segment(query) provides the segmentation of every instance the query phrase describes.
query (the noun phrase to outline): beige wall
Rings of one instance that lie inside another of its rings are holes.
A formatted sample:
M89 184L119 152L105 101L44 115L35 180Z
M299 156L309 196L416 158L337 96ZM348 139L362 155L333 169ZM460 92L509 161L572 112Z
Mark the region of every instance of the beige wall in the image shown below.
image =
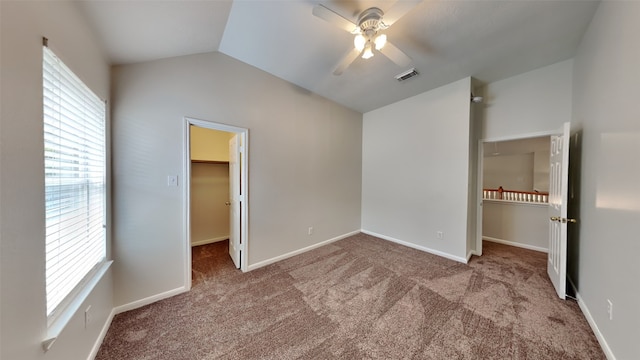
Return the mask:
M47 328L45 285L45 242L43 144L42 36L46 36L52 49L100 98L108 99L110 92L109 66L91 30L73 2L61 1L0 1L0 61L1 65L0 112L0 289L1 297L0 358L8 360L64 360L89 358L113 307L112 274L109 270L93 289L66 326L49 352L43 353L41 342L45 340ZM84 329L84 310L91 305L91 323ZM107 239L112 234L108 226ZM109 257L110 247L108 241L107 253ZM108 202L107 215L111 211Z
M225 202L229 201L229 164L192 162L191 167L190 209L191 219L191 246L201 245L217 241L228 239L230 226L229 209ZM190 126L190 151L191 159L196 161L217 162L229 162L229 140L235 134L226 132L194 126Z
M181 174L183 166L184 117L202 119L249 129L248 185L249 215L248 233L249 267L360 229L362 115L220 53L209 53L117 67L113 68L113 166L115 227L114 232L114 277L116 284L116 305L139 304L184 288L186 263L185 246L187 242L183 220L183 188L166 186L167 175ZM313 236L306 235L309 226L314 226Z
M229 161L229 141L234 134L227 132L204 128L195 126L190 126L190 136L190 151L192 160L211 161Z
M191 242L192 246L228 239L230 224L229 207L225 204L229 199L229 168L228 164L222 164L200 163L195 162L191 164Z

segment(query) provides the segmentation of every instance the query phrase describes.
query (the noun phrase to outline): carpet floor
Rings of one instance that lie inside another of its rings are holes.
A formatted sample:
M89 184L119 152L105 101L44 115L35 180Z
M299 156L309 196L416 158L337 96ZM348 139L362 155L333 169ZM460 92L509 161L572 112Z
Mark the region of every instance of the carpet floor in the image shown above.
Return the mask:
M473 257L467 265L402 246L364 234L359 234L247 273L235 269L228 256L226 241L193 248L193 287L191 291L141 308L116 315L97 355L96 360L207 359L579 359L605 359L603 352L575 301L559 300L546 274L546 254L485 241L482 257Z

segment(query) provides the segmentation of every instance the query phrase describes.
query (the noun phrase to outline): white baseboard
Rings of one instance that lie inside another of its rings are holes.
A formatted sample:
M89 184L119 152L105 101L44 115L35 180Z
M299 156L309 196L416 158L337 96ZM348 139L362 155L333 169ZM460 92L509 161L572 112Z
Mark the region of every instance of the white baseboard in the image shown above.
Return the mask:
M117 314L144 306L176 295L189 291L185 286L177 288L161 293L126 304L118 306L114 308L115 314Z
M191 247L193 247L208 244L226 240L230 239L229 238L228 234L227 236L218 237L209 239L199 240L191 243Z
M483 240L507 245L517 247L523 248L540 252L547 253L548 253L548 249L546 248L525 244L515 242L496 238L485 236L483 236Z
M248 268L248 272L274 263L288 258L297 255L320 247L334 242L357 234L361 232L360 230L356 230L315 244L281 255L249 265Z
M598 327L587 306L584 301L581 297L571 278L567 277L568 283L571 287L576 295L576 299L579 306L582 312L595 335L605 355L608 360L617 360L607 342Z
M370 235L399 244L405 246L432 254L463 263L467 263L467 259L465 257L461 257L453 255L437 250L432 249L401 240L388 236L380 234L370 231L362 229L361 232Z
M113 308L110 313L102 328L100 333L94 344L90 353L87 360L94 360L99 350L108 331L111 324L116 313L115 307Z
M467 254L466 263L468 263L473 255L477 255L477 254L475 250L472 250Z

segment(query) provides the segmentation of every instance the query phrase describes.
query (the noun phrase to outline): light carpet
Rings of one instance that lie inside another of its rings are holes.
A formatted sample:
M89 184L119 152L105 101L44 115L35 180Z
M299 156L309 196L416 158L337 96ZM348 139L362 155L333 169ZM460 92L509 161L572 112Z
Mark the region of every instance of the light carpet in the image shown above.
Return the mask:
M546 254L533 251L485 242L483 257L475 257L466 265L363 234L359 234L248 273L234 269L228 255L226 242L193 248L193 287L190 292L115 316L96 360L138 359L409 359L606 359L576 302L559 300L546 274Z

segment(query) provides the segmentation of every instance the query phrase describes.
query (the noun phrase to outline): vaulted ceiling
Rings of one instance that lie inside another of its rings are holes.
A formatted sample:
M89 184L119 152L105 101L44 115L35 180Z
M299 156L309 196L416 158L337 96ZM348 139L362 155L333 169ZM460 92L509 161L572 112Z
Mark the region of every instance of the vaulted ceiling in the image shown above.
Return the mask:
M140 0L87 0L78 2L80 8L94 28L112 64L126 64L191 54L218 51L360 112L366 112L469 76L488 83L573 57L575 51L598 5L598 1L576 0L459 0L423 0L385 31L389 39L413 60L408 66L400 67L378 52L368 61L359 57L339 76L333 75L333 69L353 46L353 35L313 15L312 10L315 5L321 4L356 24L360 11L376 6L385 12L395 4L395 0L360 1L330 0L172 0L168 1ZM396 81L393 76L415 67L420 75L403 82Z

